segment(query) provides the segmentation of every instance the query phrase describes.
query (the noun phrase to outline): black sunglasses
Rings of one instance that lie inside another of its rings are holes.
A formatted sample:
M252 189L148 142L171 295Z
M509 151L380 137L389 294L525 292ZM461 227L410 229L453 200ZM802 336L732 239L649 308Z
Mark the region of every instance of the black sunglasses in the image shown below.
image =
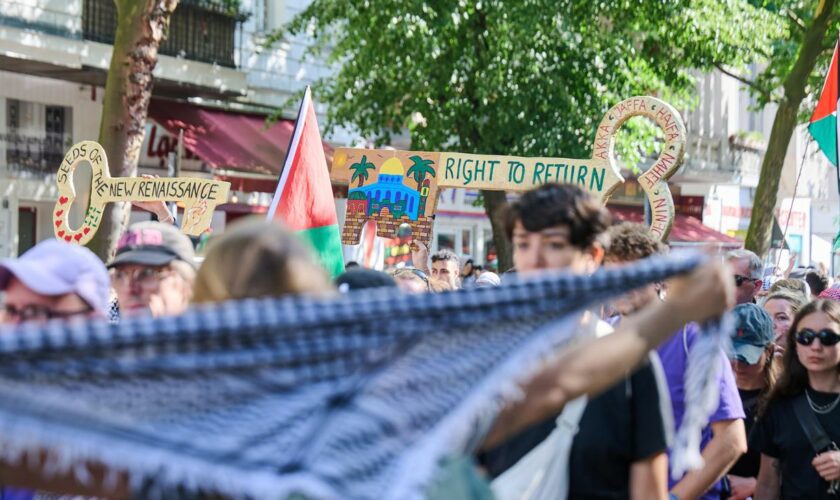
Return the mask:
M826 329L816 332L810 329L803 329L796 334L796 342L802 345L809 346L818 338L823 346L828 347L836 345L840 340L840 335L833 331Z
M740 287L743 283L749 281L753 281L753 279L749 277L741 275L735 274L734 277L736 287Z

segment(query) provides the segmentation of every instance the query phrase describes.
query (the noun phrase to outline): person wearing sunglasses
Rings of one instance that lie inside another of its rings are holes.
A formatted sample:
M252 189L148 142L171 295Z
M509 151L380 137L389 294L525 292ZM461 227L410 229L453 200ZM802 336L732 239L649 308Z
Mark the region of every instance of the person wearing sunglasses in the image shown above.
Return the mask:
M109 287L108 273L103 263L87 248L49 238L25 252L21 257L0 262L0 290L4 296L2 309L0 313L0 324L17 324L27 322L43 322L51 320L68 320L76 318L104 318L108 307Z
M762 289L762 278L763 272L761 259L754 253L748 250L742 249L730 251L726 255L726 260L732 269L736 287L736 304L755 303L755 298Z
M762 455L756 490L755 498L840 499L840 452L837 445L840 441L840 336L840 303L828 300L817 300L803 307L797 314L791 327L783 360L784 369L766 407L762 409L751 441Z

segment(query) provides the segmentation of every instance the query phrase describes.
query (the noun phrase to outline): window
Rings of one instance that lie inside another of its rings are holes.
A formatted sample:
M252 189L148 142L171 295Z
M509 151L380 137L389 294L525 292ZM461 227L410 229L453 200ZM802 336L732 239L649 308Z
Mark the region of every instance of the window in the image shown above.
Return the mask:
M796 234L788 234L786 238L790 251L797 254L795 265L799 266L802 264L801 260L801 256L803 243L803 239L802 235Z
M474 255L472 243L472 229L462 229L461 252L462 255L467 255L471 256Z
M18 212L18 257L31 248L36 244L36 222L37 216L36 209L31 207L19 207Z
M234 39L241 16L232 7L240 2L216 0L194 0L181 2L171 16L167 36L160 46L158 53L232 68L236 66L234 55L235 46ZM82 25L84 39L107 44L115 42L117 10L114 0L83 0ZM274 0L264 0L272 4Z
M271 32L283 26L285 19L284 13L286 5L285 0L263 0L263 17L261 25L262 30L266 32Z
M497 256L494 242L493 241L493 237L492 230L485 229L483 230L484 246L484 262L488 269L494 269L497 265Z
M454 251L455 249L455 234L449 233L438 233L438 241L437 250L448 249Z
M40 176L55 174L67 148L72 144L72 108L11 99L6 99L6 135L2 138L6 143L6 164L11 172Z

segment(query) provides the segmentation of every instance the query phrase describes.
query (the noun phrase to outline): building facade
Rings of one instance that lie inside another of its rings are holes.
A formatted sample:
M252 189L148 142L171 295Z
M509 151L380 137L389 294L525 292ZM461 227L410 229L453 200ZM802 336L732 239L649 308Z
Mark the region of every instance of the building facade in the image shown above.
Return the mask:
M775 104L754 112L754 101L742 84L733 78L716 71L698 77L699 106L685 115L689 142L686 154L686 163L672 181L682 195L704 197L703 224L726 234L741 239L745 237L749 226L761 165L776 112ZM780 262L785 268L789 252L794 252L798 265L839 269L836 256L832 251L832 242L839 229L840 199L838 192L837 171L817 148L803 124L796 128L786 154L779 188L777 206L774 214L788 250L773 250L768 256L768 265Z
M244 0L236 13L217 0L182 0L172 16L168 37L161 46L148 122L139 164L139 174L166 175L174 154L180 154L182 175L215 177L232 182L231 202L213 216L216 230L239 215L263 211L270 201L292 129L288 121L263 132L264 118L282 109L287 100L309 83L325 75L326 66L315 60L303 60L304 44L298 40L282 41L269 50L262 47L267 35L305 7L306 1ZM17 256L37 242L52 235L52 211L57 195L54 175L64 153L72 143L98 138L104 85L110 61L116 16L114 0L6 0L0 4L0 207L0 257ZM177 116L187 123L187 139L192 129L202 128L204 119L216 119L213 124L235 128L246 120L276 153L260 157L252 151L266 144L247 144L215 156L204 155L199 147L178 148L179 132L164 111L177 105L189 107ZM73 180L80 197L71 210L71 225L80 223L90 179L82 166ZM340 131L328 140L335 144L351 144L351 135ZM142 220L150 215L136 211L131 217ZM318 108L323 121L324 108Z
M267 115L280 111L287 118L295 114L295 96L308 84L330 75L333 70L323 61L306 55L307 41L302 38L284 38L268 48L266 38L304 9L310 0L242 0L238 11L230 12L219 0L180 0L156 68L154 94L140 160L140 173L164 175L177 155L184 175L220 178L232 182L231 201L214 215L215 230L241 215L263 212L269 204L292 126L284 121L266 130L261 125ZM0 257L14 256L52 234L51 213L57 194L53 175L65 149L74 142L98 137L104 82L109 67L115 15L113 0L4 0L0 9ZM748 227L759 170L775 111L771 105L759 112L751 111L752 101L739 82L719 72L698 75L698 108L684 113L689 139L685 164L671 181L679 216L692 218L729 237L743 238ZM834 265L831 244L840 222L836 170L827 163L800 127L785 158L777 215L788 244L803 265ZM478 191L442 190L439 201L431 250L448 248L482 263L494 260L491 228ZM631 179L612 199L620 218L641 219L643 198L628 169L624 174ZM226 137L240 132L246 122L255 141L227 145L228 151L214 151L201 147L202 142L227 143ZM368 145L350 130L337 129L324 139L334 146ZM402 242L376 242L389 262L403 262L407 245ZM75 180L77 191L84 194L89 176L81 168ZM221 131L215 137L194 135L209 122ZM336 187L339 214L346 211L346 188ZM83 199L71 211L71 224L81 222ZM410 147L405 136L393 145L401 150ZM317 106L320 123L325 124L326 108ZM359 249L347 248L347 255L359 254ZM181 132L187 144L178 148ZM273 147L267 156L256 152ZM135 213L132 217L143 218L149 214ZM692 220L680 219L678 223L693 224ZM404 200L408 211L413 200Z

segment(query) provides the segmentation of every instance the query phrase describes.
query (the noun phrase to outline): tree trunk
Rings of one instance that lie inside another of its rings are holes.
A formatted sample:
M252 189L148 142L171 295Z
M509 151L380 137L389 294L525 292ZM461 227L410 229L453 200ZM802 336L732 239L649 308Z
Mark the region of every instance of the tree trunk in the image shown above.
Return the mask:
M773 217L777 200L777 193L786 152L796 125L798 109L806 94L805 90L808 78L814 68L830 23L837 0L821 0L817 7L814 18L805 31L797 59L783 84L784 96L775 117L763 162L753 205L750 223L745 243L746 248L753 251L763 259L769 250Z
M499 273L505 272L513 267L512 254L512 244L505 233L504 216L505 208L508 204L506 198L506 193L503 191L481 190L484 200L485 210L491 222L493 236L493 240L496 250L498 261L498 269Z
M117 12L117 29L104 94L99 140L107 154L110 172L113 177L131 177L137 175L137 165L143 140L145 123L153 85L153 71L157 62L159 46L166 36L171 15L179 0L115 0ZM89 246L106 263L113 255L116 244L128 221L130 203L113 203L106 205L100 226Z

